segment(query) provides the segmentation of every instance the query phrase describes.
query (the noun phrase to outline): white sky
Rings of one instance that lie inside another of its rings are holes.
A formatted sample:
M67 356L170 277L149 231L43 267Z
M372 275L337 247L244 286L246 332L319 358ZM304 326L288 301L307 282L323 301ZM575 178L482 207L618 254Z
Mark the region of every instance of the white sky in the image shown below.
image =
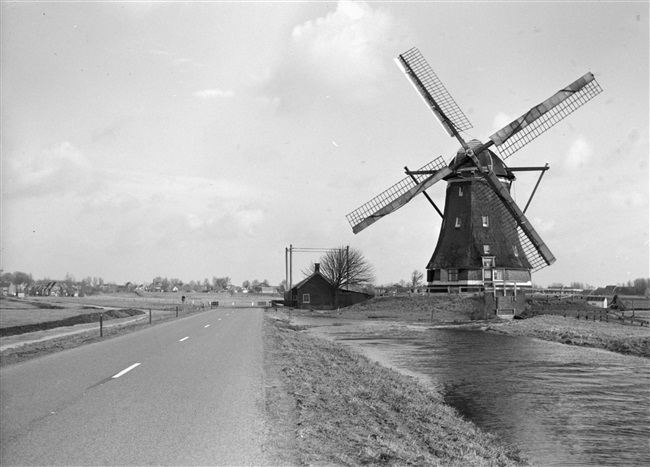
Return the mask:
M188 281L227 275L237 284L255 279L279 283L285 276L285 247L358 247L375 267L378 284L407 279L415 268L423 271L435 247L441 219L422 196L355 236L344 216L405 176L402 167L418 168L441 154L448 161L459 145L448 137L391 59L416 45L475 127L466 136L486 140L493 132L590 70L605 92L506 161L510 166L551 165L527 213L558 261L533 276L536 284L577 281L599 286L649 276L649 234L649 51L648 2L341 2L250 3L2 2L2 269L53 278L97 276L113 282L145 282L159 275ZM520 173L514 190L523 208L537 178L537 173ZM294 255L294 283L304 265L319 255ZM442 206L445 186L441 182L428 192Z

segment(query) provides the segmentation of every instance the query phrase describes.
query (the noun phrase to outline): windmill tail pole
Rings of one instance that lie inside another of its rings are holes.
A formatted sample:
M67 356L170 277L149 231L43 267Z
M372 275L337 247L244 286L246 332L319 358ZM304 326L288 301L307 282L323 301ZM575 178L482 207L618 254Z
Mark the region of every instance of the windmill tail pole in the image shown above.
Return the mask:
M525 214L533 198L546 170L548 170L549 166L548 162L547 162L541 172L534 188L528 201L523 210L524 215Z

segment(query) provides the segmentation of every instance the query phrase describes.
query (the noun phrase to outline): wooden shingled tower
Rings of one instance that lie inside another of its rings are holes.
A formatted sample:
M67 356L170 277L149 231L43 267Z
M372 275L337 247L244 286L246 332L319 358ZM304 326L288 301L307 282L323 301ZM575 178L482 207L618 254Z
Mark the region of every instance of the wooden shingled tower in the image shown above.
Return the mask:
M503 161L602 91L592 73L587 73L494 134L485 142L475 140L465 141L461 133L473 127L417 49L413 48L397 57L396 62L428 106L449 136L456 138L461 146L449 164L440 157L414 172L405 167L407 177L346 216L355 234L404 205L422 192L444 218L433 255L427 265L427 281L429 292L443 292L484 291L494 298L495 309L514 308L503 304L516 301L517 290L531 288L531 273L553 263L556 259L524 214L527 207L522 211L509 193L517 170L540 170L540 180L548 166L509 168ZM447 185L444 213L440 211L424 191L442 179ZM489 149L495 145L499 155Z

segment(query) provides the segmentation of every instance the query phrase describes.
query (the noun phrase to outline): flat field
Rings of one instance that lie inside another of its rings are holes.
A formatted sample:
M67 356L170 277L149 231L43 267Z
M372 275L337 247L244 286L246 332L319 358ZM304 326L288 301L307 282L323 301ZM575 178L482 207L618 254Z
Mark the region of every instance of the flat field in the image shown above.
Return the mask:
M122 293L115 294L104 294L82 297L48 297L4 298L0 299L0 329L62 320L81 315L95 313L99 311L115 309L137 309L143 311L151 310L155 314L175 311L177 307L182 311L194 311L201 309L210 308L212 302L219 302L219 306L233 306L237 307L248 306L280 297L257 294L199 293L185 294L186 298L183 303L181 293L147 293L142 295Z

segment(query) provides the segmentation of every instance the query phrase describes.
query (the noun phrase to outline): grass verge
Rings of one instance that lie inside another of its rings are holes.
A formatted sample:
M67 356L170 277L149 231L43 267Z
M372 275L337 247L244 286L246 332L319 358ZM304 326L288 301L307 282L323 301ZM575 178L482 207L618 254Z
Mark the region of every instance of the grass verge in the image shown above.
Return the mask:
M494 435L483 432L441 401L437 396L415 380L380 365L340 345L300 332L300 328L283 320L266 317L265 335L267 358L272 357L274 365L266 367L275 395L274 405L267 404L267 411L272 410L271 419L289 414L292 420L292 437L272 440L288 448L280 462L302 465L392 465L505 466L522 465L517 452L502 445Z

